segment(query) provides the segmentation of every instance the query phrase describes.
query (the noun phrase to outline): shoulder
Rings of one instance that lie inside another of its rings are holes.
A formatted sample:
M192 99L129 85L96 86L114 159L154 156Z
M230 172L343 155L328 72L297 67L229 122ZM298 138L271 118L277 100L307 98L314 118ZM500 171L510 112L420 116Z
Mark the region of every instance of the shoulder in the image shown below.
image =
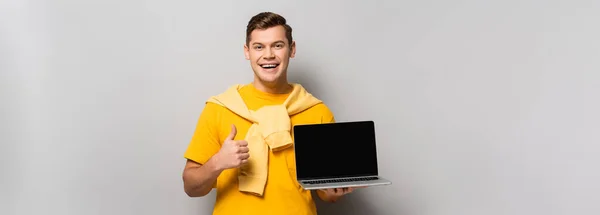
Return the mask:
M335 118L333 113L329 106L323 102L317 104L306 111L311 115L316 116L317 116L321 118L321 122L323 123L334 122Z
M220 105L212 102L205 102L205 105L202 112L205 115L216 116L220 113L226 108Z
M228 109L219 101L219 99L227 97L231 97L233 92L237 91L239 93L245 86L240 84L236 84L231 86L230 86L225 90L224 90L217 94L213 95L209 97L205 101L204 112L217 113L221 112Z
M331 110L328 105L322 102L320 103L315 105L308 110L324 114L333 114Z
M199 119L199 123L205 124L208 125L215 126L219 123L222 118L223 115L226 110L227 109L223 106L214 102L206 101L204 104L204 106L201 111Z

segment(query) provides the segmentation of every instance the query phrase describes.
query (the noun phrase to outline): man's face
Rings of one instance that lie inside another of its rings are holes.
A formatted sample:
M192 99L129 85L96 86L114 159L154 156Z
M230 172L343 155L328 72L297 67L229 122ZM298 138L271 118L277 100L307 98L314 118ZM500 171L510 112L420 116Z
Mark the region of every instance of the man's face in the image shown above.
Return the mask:
M289 58L293 58L295 54L295 43L287 40L285 28L282 26L277 26L262 30L258 29L253 31L250 36L251 39L247 45L244 45L245 56L250 62L256 77L262 82L272 84L282 81L287 78L287 71L289 60Z

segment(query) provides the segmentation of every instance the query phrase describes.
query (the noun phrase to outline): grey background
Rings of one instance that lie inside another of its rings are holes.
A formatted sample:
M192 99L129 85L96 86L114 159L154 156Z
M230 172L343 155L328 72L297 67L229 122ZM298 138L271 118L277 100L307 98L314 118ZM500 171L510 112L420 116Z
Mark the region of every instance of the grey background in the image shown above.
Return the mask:
M0 214L210 214L214 196L189 199L182 190L181 172L185 161L182 156L206 99L233 84L250 82L252 73L243 53L245 26L251 16L261 11L275 11L285 16L293 28L298 50L290 69L291 81L301 83L330 106L339 121L376 120L381 174L395 183L391 186L362 189L335 204L318 203L320 214L492 215L501 214L600 215L600 113L600 52L600 1L543 1L539 0L473 1L261 1L124 1L110 0L0 1L0 133Z

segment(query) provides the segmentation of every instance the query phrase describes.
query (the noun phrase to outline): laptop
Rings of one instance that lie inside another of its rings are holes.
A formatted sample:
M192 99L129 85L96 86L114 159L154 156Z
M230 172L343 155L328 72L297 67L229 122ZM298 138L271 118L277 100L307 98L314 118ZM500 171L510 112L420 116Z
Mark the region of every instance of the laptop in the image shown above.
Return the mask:
M376 146L375 125L373 121L352 121L348 122L341 122L317 124L312 124L296 125L293 127L294 137L294 145L296 165L296 179L305 190L309 190L350 187L359 187L383 185L390 185L391 181L379 176Z

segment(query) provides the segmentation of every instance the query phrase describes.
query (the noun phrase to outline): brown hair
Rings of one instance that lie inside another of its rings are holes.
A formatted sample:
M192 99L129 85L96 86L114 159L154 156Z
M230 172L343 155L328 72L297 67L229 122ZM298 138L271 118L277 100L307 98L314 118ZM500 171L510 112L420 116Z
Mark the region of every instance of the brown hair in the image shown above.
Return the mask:
M290 46L292 42L292 28L286 23L286 19L282 16L278 14L271 12L262 12L252 17L248 23L246 31L246 43L248 46L251 39L250 36L253 31L257 29L262 30L281 25L285 28L286 32L286 37Z

